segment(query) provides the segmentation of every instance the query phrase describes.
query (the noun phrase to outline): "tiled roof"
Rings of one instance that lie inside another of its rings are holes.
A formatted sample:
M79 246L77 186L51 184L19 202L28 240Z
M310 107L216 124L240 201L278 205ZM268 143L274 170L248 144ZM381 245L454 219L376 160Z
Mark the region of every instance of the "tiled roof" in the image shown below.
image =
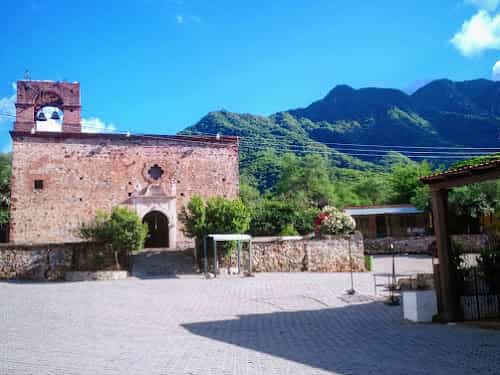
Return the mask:
M463 167L452 169L442 172L432 174L428 176L422 177L421 180L424 183L432 183L433 181L447 179L445 178L466 175L474 172L485 171L491 169L496 168L500 166L500 159L493 160L477 164L469 165Z

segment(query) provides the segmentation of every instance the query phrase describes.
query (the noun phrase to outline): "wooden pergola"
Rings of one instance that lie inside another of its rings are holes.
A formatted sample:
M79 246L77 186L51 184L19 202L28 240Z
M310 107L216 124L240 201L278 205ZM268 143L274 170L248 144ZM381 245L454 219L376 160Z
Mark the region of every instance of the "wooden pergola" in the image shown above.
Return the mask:
M448 322L459 320L459 312L457 304L457 293L456 286L453 279L451 260L451 243L448 228L448 191L453 188L480 182L496 179L500 177L500 160L494 160L484 163L455 169L421 178L422 182L429 186L431 193L433 218L439 264L439 291L438 296L441 308L440 314L443 321Z

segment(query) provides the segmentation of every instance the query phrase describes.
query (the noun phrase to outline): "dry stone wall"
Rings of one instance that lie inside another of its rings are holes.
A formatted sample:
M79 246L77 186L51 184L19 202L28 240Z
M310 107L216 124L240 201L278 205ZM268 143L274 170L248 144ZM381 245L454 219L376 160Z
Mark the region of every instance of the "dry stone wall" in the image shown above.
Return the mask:
M32 244L28 245L0 244L0 279L45 280L57 280L64 279L65 273L72 270L83 270L88 271L103 270L115 267L115 259L114 254L111 250L95 244L89 243L64 243L62 244ZM126 265L126 257L122 254L119 255L120 263Z
M300 237L293 239L283 239L279 237L267 238L254 238L252 244L253 257L252 262L254 272L348 272L352 268L349 256L349 246L351 251L352 267L354 271L364 271L364 252L363 239L360 233L349 236L330 236L319 239L304 239ZM241 263L243 271L248 269L248 251L243 251ZM234 255L231 260L231 267L236 266L236 258Z
M364 245L366 253L372 255L380 254L380 255L393 253L389 245L394 244L394 250L398 253L421 254L429 254L428 248L435 240L435 236L422 236L418 237L407 237L399 238L389 237L374 239L364 239ZM475 253L479 252L487 246L488 236L483 234L477 235L451 235L452 240L462 244L466 252Z

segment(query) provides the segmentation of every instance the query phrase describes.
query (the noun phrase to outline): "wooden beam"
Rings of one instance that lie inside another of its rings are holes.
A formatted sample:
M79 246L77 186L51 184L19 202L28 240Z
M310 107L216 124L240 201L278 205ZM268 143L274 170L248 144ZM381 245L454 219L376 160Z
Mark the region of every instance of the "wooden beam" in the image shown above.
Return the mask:
M439 272L441 304L442 307L441 316L444 321L449 322L456 321L458 316L457 312L455 286L453 282L453 271L451 263L451 243L448 231L447 214L447 202L448 190L432 190L432 206L434 225L439 263Z

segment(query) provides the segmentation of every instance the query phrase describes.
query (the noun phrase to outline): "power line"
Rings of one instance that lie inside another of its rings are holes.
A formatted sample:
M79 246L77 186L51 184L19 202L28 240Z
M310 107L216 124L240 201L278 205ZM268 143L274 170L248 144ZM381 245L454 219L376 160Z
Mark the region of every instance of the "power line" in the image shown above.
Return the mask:
M462 149L473 150L477 149L484 150L500 150L500 147L473 147L439 146L408 146L390 145L370 144L348 143L331 142L327 142L313 141L305 140L304 143L316 143L326 145L350 146L359 147L387 148L394 149L451 149L464 150ZM285 136L273 135L273 138L285 138L290 139ZM241 137L242 140L249 137Z
M333 155L339 153L355 157L372 157L374 158L386 156L388 152L396 150L386 149L391 146L373 145L383 149L343 148L325 148L324 144L317 142L306 142L310 145L301 145L290 143L294 140L277 141L275 140L254 138L244 137L240 138L240 147L252 150L262 150L273 149L277 151L298 153L305 154ZM403 150L398 152L410 158L433 159L439 159L443 160L454 159L465 159L485 155L492 155L492 152L482 152L468 151L456 152L434 151L411 151ZM205 145L214 145L214 141L207 141L190 139L182 139L183 135L178 136L174 139L159 136L128 132L117 129L113 130L95 126L88 125L83 128L112 132L112 134L118 134L134 136L139 136L144 138L168 141L195 143ZM434 147L438 149L477 150L496 150L500 151L500 148L458 147ZM433 147L413 146L404 146L408 148L427 149ZM194 136L213 136L213 134L203 133L196 133ZM369 147L369 145L353 144L341 144L344 145L355 145L361 147ZM185 135L186 138L193 136L193 135Z
M344 154L357 157L359 156L380 157L386 156L388 151L384 150L366 150L362 153L342 152L335 149L326 149L322 150L314 149L310 150L306 149L297 150L286 146L287 145L278 146L274 146L259 144L255 144L244 141L239 144L240 148L259 150L264 150L273 149L278 151L308 154L332 155L339 154ZM465 159L483 155L490 155L493 153L468 153L462 155L444 156L436 154L426 155L408 155L409 158L436 159L446 160L449 159ZM186 139L185 140L176 138L172 141L179 142L183 142L214 145L214 142L209 141ZM139 134L132 134L144 138L160 140L168 140L167 138L151 135ZM184 137L190 137L188 135Z
M386 156L388 152L382 151L375 151L367 150L363 153L343 152L338 151L334 149L328 150L292 150L288 148L284 147L279 148L269 146L259 145L251 145L242 143L244 144L240 144L240 148L245 148L251 150L266 150L273 149L277 151L286 152L298 153L303 154L307 154L328 155L332 156L336 154L342 154L351 156L356 157L360 157L360 156L377 158ZM404 155L409 158L432 159L448 160L449 159L467 159L479 156L493 155L493 153L484 153L482 154L475 154L453 155L447 156L432 154L434 155Z
M296 147L322 147L322 145L329 145L343 147L372 148L382 149L380 151L391 151L402 152L396 150L411 150L406 153L429 153L425 151L410 151L414 149L427 150L491 150L500 151L500 147L467 147L445 146L413 146L391 145L369 144L330 142L323 142L312 140L299 141L304 145L293 144L298 141L291 139L287 136L283 135L273 135L274 138L241 136L235 135L239 137L242 142L248 139L257 141L272 142L275 144L279 144L277 138L284 138L286 143ZM0 116L16 118L15 114L0 112ZM197 132L195 135L210 136L215 136L218 134ZM348 151L357 151L359 150L348 148L344 149ZM117 129L116 132L120 132L127 133ZM93 127L96 129L103 129L100 127ZM87 125L86 128L93 128Z
M412 146L392 145L370 144L351 143L329 142L323 142L312 140L305 140L299 142L306 143L324 145L352 146L357 147L387 148L394 149L437 149L464 150L462 149L471 150L496 150L500 151L500 147L468 147L446 146ZM273 141L277 138L284 138L288 140L292 141L289 136L283 135L274 135L273 133L272 138L258 136L254 137L246 136L239 136L241 140L249 139L262 140L273 140ZM197 132L196 135L216 135L214 134Z
M379 149L374 151L384 152L388 152L393 151L398 152L402 154L434 154L457 155L481 155L485 152L469 151L452 151L454 152L446 151L408 151L404 150L400 151L390 150L383 150ZM271 146L285 146L291 149L303 150L324 150L326 146L324 146L320 143L316 145L304 145L296 144L289 142L284 142L274 141L265 140L259 144L265 144ZM348 151L365 152L372 151L368 149L356 148L332 147L331 149L341 152ZM250 141L241 140L241 144L247 143ZM251 142L248 144L252 144ZM498 150L500 151L500 147Z

